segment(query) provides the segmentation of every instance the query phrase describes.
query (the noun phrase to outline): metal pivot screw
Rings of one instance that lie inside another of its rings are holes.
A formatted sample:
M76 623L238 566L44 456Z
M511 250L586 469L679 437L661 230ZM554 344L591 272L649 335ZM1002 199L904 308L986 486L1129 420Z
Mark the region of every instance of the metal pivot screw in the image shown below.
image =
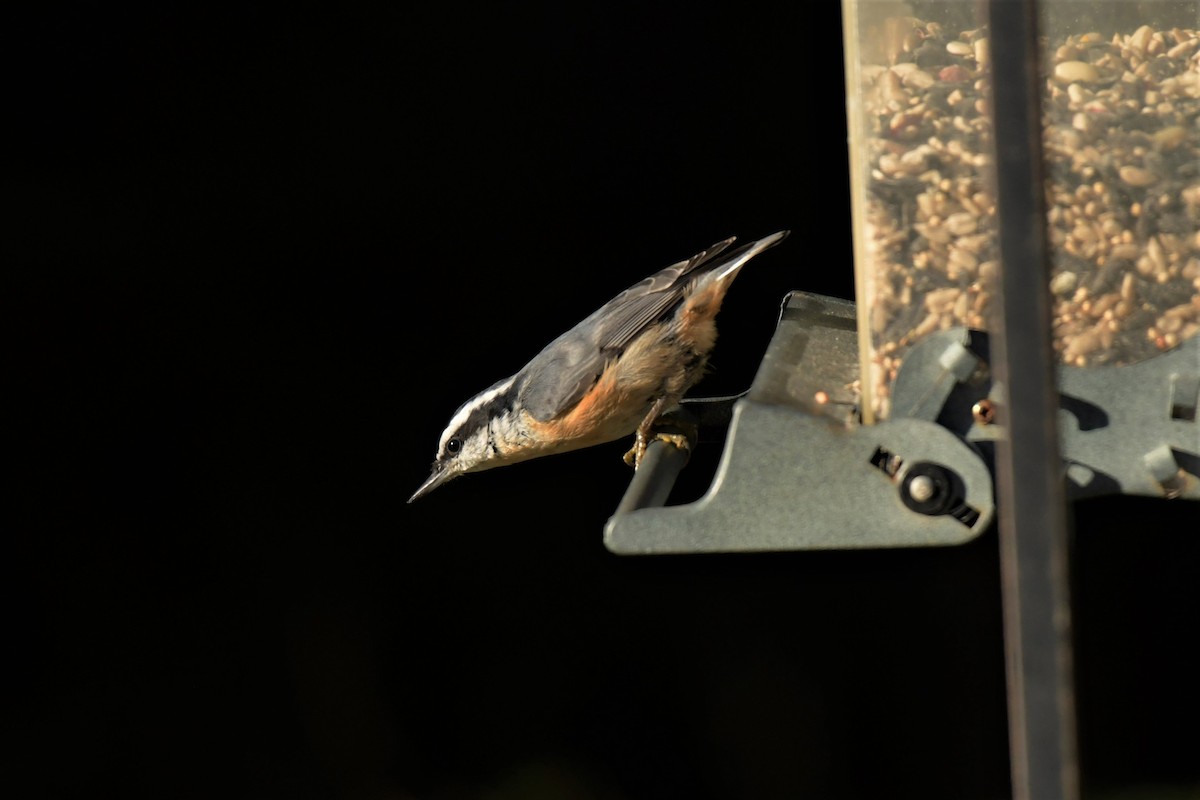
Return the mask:
M919 475L912 479L908 485L908 491L913 500L919 503L927 503L935 495L937 488L933 480L927 475Z
M976 422L981 425L989 425L993 423L995 419L995 406L989 399L985 398L975 403L972 407L972 415Z
M944 514L954 505L955 499L952 480L949 472L942 466L927 462L912 464L905 474L900 487L901 499L907 507L916 512L932 516Z

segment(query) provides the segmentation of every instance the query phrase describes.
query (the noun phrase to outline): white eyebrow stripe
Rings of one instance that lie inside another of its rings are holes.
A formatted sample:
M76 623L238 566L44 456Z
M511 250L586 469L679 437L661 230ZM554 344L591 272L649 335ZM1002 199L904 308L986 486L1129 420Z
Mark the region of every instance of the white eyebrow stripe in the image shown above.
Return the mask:
M507 379L497 384L473 398L461 407L448 424L439 442L439 454L444 448L446 443L457 430L475 410L489 402L512 387L515 376Z

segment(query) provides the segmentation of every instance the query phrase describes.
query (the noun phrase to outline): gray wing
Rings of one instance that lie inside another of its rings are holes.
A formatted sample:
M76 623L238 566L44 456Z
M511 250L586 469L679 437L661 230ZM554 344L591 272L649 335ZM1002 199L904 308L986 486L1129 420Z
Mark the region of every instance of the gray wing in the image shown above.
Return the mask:
M712 265L715 259L733 243L736 237L729 237L683 261L677 262L627 289L542 350L521 372L522 380L518 389L524 407L540 422L552 419L576 403L596 381L609 361L640 333L670 312L682 297L688 283L689 274L706 265Z

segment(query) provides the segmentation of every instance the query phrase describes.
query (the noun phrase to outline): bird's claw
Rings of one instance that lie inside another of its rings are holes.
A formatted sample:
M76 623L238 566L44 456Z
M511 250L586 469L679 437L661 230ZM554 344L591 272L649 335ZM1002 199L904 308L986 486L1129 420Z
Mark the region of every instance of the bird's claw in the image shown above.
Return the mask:
M658 440L674 446L679 449L690 452L691 444L689 437L681 433L670 433L662 431L658 431L649 436L644 435L639 432L636 436L634 446L623 455L625 463L637 470L640 466L649 445L652 441Z

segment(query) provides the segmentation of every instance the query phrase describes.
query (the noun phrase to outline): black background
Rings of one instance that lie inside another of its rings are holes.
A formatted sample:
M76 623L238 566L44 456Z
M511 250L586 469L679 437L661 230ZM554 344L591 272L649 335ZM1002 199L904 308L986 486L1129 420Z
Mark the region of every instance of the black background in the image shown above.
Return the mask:
M785 292L794 288L853 298L839 4L747 2L416 7L379 3L314 10L172 4L134 10L91 6L19 25L28 52L10 81L16 133L12 334L31 401L13 419L36 445L11 489L35 514L13 534L12 660L24 668L9 776L35 777L43 797L536 798L1004 797L1009 789L996 533L956 549L636 559L609 555L600 535L629 478L620 443L464 478L409 507L404 501L425 476L442 427L462 400L521 366L537 349L628 284L719 239L793 229L793 237L742 272L719 319L722 334L703 393L738 392L750 383ZM1191 509L1126 498L1078 506L1075 568L1084 775L1090 789L1196 783L1195 570L1200 558ZM701 492L719 446L701 447L679 490Z

